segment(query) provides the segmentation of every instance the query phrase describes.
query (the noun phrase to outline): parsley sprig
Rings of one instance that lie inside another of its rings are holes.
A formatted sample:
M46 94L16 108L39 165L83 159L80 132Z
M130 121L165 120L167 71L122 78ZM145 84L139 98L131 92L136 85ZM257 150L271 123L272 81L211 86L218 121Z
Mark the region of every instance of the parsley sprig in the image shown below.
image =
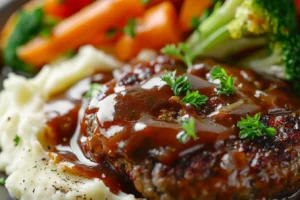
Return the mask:
M261 114L259 113L258 113L253 116L255 117L251 117L247 115L246 118L242 118L237 124L237 125L240 129L239 137L242 139L244 139L248 138L253 140L256 137L260 137L265 135L270 136L275 136L276 129L272 127L267 127L261 122L260 121Z
M0 185L5 185L5 180L2 176L2 178L0 178Z
M161 77L161 79L167 83L171 88L171 89L176 97L185 92L186 92L185 96L184 97L181 101L184 103L193 105L194 106L198 109L201 107L199 106L205 104L208 99L208 97L204 95L199 94L199 92L197 91L190 91L192 87L190 83L188 81L187 77L179 76L176 79L176 72L178 71L174 70L176 71L170 72L166 71L164 76Z
M166 46L160 51L163 53L170 56L175 57L183 61L188 67L192 66L192 63L194 59L194 57L191 52L189 45L185 43L180 43L176 48L176 45L172 44Z
M146 4L150 3L150 0L140 0L142 4L146 5Z
M18 145L20 142L20 137L19 136L15 136L14 140L13 140L15 144L15 146L19 146Z
M166 71L164 76L161 77L161 79L167 83L171 88L171 89L175 95L175 96L179 96L182 93L187 91L192 88L190 83L188 82L187 77L180 76L176 77L176 75L177 71L176 70L172 72L170 72Z
M180 142L182 143L186 143L190 137L194 139L195 140L199 139L198 138L198 137L195 132L195 119L193 118L187 118L189 119L182 120L181 119L180 124L184 132L180 134L179 139Z
M187 91L186 95L182 100L182 102L193 105L194 106L198 109L200 108L200 105L206 104L206 102L208 99L208 97L204 95L199 94L199 92L197 91L192 91L194 92Z
M96 95L103 87L103 86L102 84L92 83L94 84L90 84L90 90L83 96L86 98L90 98Z
M231 75L230 77L225 70L219 66L217 66L213 68L210 73L212 81L213 80L220 80L220 85L217 89L217 92L220 94L224 94L233 95L234 93L234 79Z
M124 28L124 32L127 36L128 35L133 38L136 36L135 30L136 24L136 20L134 19L129 19L127 22L126 26Z

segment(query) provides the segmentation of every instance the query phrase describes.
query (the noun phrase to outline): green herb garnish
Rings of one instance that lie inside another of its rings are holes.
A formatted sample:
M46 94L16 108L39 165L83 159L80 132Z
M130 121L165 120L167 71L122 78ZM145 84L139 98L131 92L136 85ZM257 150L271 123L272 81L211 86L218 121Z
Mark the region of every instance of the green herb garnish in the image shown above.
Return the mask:
M217 66L213 68L210 73L211 77L212 80L216 80L219 79L220 81L220 87L217 88L217 92L220 94L226 94L233 95L234 93L234 80L232 76L228 76L227 72L222 68L219 66Z
M206 104L206 102L208 99L208 97L204 95L199 94L199 92L197 91L192 91L194 92L187 91L186 95L182 100L182 102L193 105L194 106L198 109L200 108L200 105Z
M146 5L147 4L151 1L149 0L140 0L142 4Z
M177 47L173 44L165 46L161 51L163 53L170 56L175 57L179 59L185 63L188 67L192 66L192 61L193 63L194 58L191 53L190 46L185 43L180 43Z
M65 57L70 58L74 57L77 53L77 51L73 49L72 50L66 51L64 54Z
M176 79L176 75L177 71L176 70L172 72L168 72L166 71L164 76L161 77L161 79L167 83L171 88L171 89L175 95L175 96L179 96L182 93L186 91L187 91L192 88L190 84L187 79L187 77L179 76Z
M20 137L18 136L16 136L13 141L15 142L15 146L17 146L18 145L20 141Z
M101 84L92 83L94 84L90 84L90 90L83 96L86 98L90 98L96 95L103 87L103 85Z
M136 24L136 20L134 19L129 19L127 22L127 24L124 28L124 32L127 36L128 35L133 38L136 36L135 30Z
M180 123L182 128L184 132L184 133L180 135L179 140L182 143L186 143L186 142L191 136L195 141L196 139L197 141L198 137L195 132L195 119L193 118L187 118L189 119L181 120Z
M115 36L117 34L118 30L119 29L113 28L111 29L109 29L106 33L106 37L110 38Z
M40 29L39 35L46 38L51 36L52 31L53 27L58 23L58 19L57 21L55 18L47 16L47 17L44 18L44 20L43 24Z
M260 137L265 135L270 136L275 136L276 129L272 127L269 128L267 127L261 122L260 121L261 114L260 113L256 113L253 118L247 115L246 118L242 118L237 124L237 125L240 129L239 137L242 139L244 139L248 138L253 140L256 137Z
M2 176L2 178L0 178L0 185L5 185L5 180Z
M191 28L195 30L198 30L199 31L198 27L199 27L201 23L201 19L199 19L196 17L192 17L190 24Z

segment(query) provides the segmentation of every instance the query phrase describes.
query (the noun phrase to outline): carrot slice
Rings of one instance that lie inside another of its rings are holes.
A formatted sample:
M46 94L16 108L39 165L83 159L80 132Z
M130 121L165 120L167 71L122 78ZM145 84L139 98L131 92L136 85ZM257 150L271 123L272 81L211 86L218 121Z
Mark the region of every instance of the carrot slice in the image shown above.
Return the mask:
M64 18L68 17L77 12L84 7L93 2L93 0L62 0L64 1L58 0L45 0L45 2L44 9L46 14L50 15L55 17Z
M17 53L18 53L19 58L25 62L34 66L40 66L54 59L68 50L76 48L86 43L91 38L102 32L105 33L109 27L113 26L123 20L138 16L143 13L144 8L140 1L141 0L105 0L94 2L77 13L66 19L57 25L53 30L51 38L42 38L38 37L34 39L27 44L19 48Z
M158 50L164 46L169 43L176 43L180 41L181 37L181 33L178 27L178 23L176 11L175 7L169 2L165 2L153 7L146 11L144 16L141 20L141 23L137 26L136 31L136 37L132 38L126 35L120 38L116 45L116 52L119 58L123 60L128 60L132 58L137 55L139 51L146 48Z
M185 0L182 6L179 17L180 27L181 27L183 31L187 31L191 30L191 21L193 17L200 17L203 12L212 5L212 0L200 0L202 1L196 0Z

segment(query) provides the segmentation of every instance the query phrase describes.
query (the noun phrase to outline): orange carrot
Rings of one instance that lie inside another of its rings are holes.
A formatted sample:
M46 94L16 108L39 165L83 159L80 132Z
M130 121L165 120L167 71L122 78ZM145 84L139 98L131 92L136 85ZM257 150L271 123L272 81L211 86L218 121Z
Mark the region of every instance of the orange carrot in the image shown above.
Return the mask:
M116 53L118 58L122 60L128 60L131 58L132 58L137 55L142 48L139 41L138 40L127 35L124 35L124 36L120 38L116 45Z
M66 19L54 27L51 38L42 38L38 37L18 49L18 55L21 60L34 66L40 66L54 59L68 50L76 48L86 43L91 38L102 32L105 33L109 27L111 27L123 20L138 16L143 13L144 8L140 1L141 0L107 0L103 1L96 1L70 17Z
M204 11L212 5L212 0L200 0L202 1L196 0L185 0L182 6L179 17L180 27L181 27L183 31L187 31L191 30L191 21L193 17L195 17L199 18Z
M120 31L119 33L113 33L115 34L110 36L109 33L101 33L92 38L91 38L85 43L96 47L101 47L103 45L112 44L116 42L117 40L121 35Z
M178 28L178 22L175 7L169 2L164 2L147 10L143 18L141 19L141 23L137 26L136 31L136 36L133 38L128 37L130 36L124 35L117 43L116 48L116 52L119 58L123 60L127 60L137 55L139 51L145 48L154 49L158 50L167 44L171 43L175 43L180 42L181 34Z
M56 17L63 18L64 18L68 17L77 12L84 7L93 2L93 0L62 0L64 1L56 0L45 0L44 9L46 14L49 15Z

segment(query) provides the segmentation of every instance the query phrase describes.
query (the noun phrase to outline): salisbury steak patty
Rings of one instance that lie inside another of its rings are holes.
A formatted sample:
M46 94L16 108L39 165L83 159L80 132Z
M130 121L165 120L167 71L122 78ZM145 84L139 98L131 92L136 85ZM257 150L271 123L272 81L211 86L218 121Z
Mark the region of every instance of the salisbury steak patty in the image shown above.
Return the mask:
M300 98L293 94L288 85L282 81L261 75L247 69L231 68L225 65L221 65L227 72L235 78L235 95L219 95L216 90L217 85L207 81L210 70L217 64L208 60L196 63L188 71L179 63L164 57L159 57L154 61L147 63L138 63L125 67L120 71L116 72L116 78L105 85L97 97L92 100L82 122L81 145L87 157L96 162L109 162L120 172L129 177L133 182L136 188L145 198L153 200L236 199L247 199L278 198L290 196L297 191L300 181L299 169L300 159L300 147L299 114ZM198 108L181 102L182 97L175 97L169 86L160 77L164 75L165 70L172 71L177 70L177 75L188 77L193 89L208 97L207 103ZM267 126L277 128L275 137L264 136L253 139L240 139L237 122L247 115L252 116L257 113L261 113L261 122ZM196 140L190 139L185 143L181 143L177 138L183 132L178 120L192 116L195 120L195 132L200 139Z

